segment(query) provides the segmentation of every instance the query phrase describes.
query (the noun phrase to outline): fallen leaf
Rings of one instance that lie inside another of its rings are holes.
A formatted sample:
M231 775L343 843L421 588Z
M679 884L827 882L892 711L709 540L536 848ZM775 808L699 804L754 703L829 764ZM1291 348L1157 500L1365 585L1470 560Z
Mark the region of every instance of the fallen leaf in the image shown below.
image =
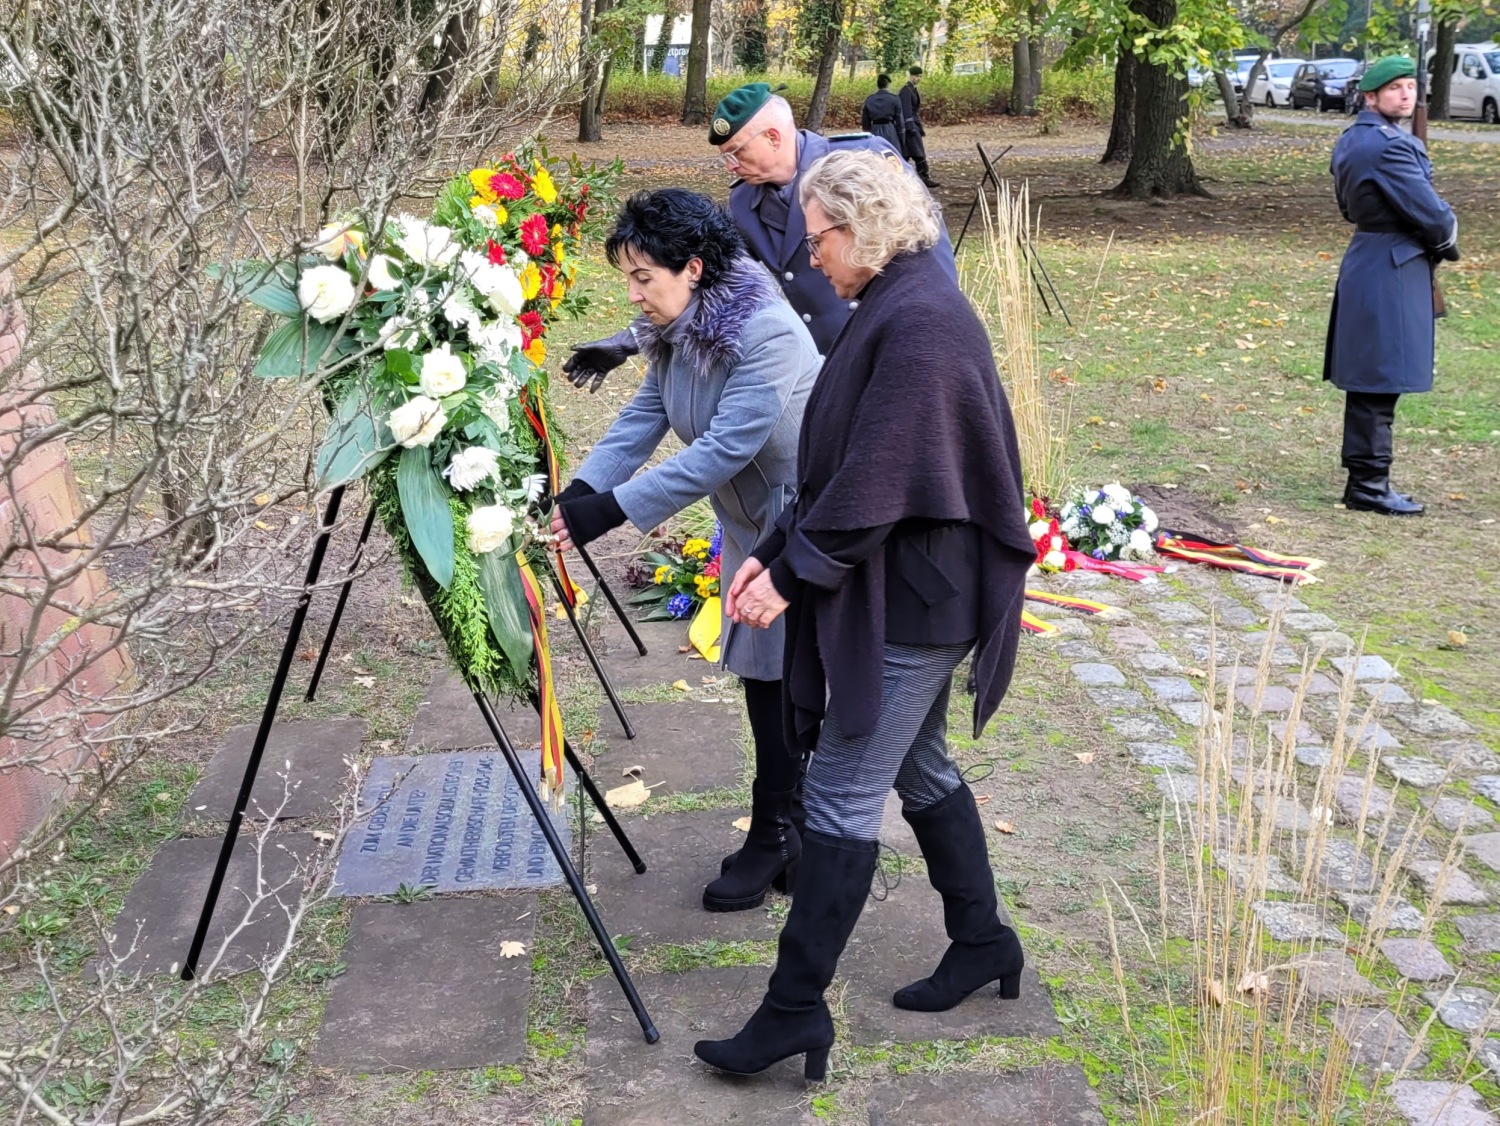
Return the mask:
M18 905L12 904L4 906L3 910L6 915L14 915L18 913L20 909Z
M270 525L264 521L257 520L252 523L254 527L260 530L267 531L271 530L271 525Z
M733 822L733 827L739 831L748 833L751 823L751 818L747 816L739 818Z
M1254 995L1269 992L1271 984L1271 978L1269 973L1263 972L1247 971L1237 985L1237 992Z
M558 620L565 620L567 616L566 610L562 604L558 603L553 610L553 617Z
M255 496L253 500L254 504L258 506L263 506L270 503L273 497L266 493L262 493Z
M1454 501L1465 501L1469 499L1464 493L1452 493L1448 495L1447 499Z
M988 804L991 800L991 795L977 795L975 798L976 805L981 806Z
M1207 674L1205 670L1195 667L1189 667L1183 670L1185 674L1190 677L1201 678L1205 678Z
M1269 515L1265 517L1265 523L1269 525L1276 525L1284 523L1286 522L1282 519L1273 515Z
M606 804L613 809L625 809L634 808L644 803L651 796L650 791L638 778L628 783L611 789L605 793Z
M673 683L671 687L676 691L685 692L691 691L691 686L683 679L679 679Z
M596 884L590 884L585 886L585 891L591 896L597 895L598 887Z
M1003 834L1012 834L1016 831L1013 823L1005 820L998 820L994 823L994 827Z
M503 958L514 958L525 954L525 944L521 942L512 940L501 941L500 949L500 953Z
M353 678L355 683L365 688L373 688L375 683L375 676L357 676Z
M1095 752L1085 752L1081 753L1075 753L1074 756L1081 764L1088 765L1093 763L1095 756Z
M1467 638L1466 633L1460 630L1449 630L1447 634L1447 640L1449 645L1455 648L1461 648L1467 645Z
M1206 988L1209 999L1215 1004L1221 1006L1226 1005L1226 997L1224 987L1218 980L1214 979L1209 981Z
M324 844L335 840L335 834L331 832L318 830L314 830L311 834L314 840Z
M621 777L632 778L639 780L643 779L643 768L639 763L623 768L621 772Z
M299 652L299 659L310 662L316 659L318 654L318 650L314 648L308 648Z

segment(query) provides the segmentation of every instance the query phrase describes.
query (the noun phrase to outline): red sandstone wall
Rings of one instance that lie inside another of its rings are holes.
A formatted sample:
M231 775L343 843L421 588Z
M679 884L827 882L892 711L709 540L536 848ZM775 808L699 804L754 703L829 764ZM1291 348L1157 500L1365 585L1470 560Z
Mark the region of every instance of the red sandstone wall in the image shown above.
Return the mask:
M38 386L40 376L34 365L22 369L15 363L25 341L25 326L19 305L10 301L10 278L0 274L0 545L8 545L21 522L39 534L71 524L83 507L66 448L60 440L46 443L17 460L16 452L28 434L55 421L53 410L45 398L25 404L26 390ZM63 781L28 766L16 766L16 759L50 753L54 769L84 766L87 749L75 728L49 732L50 741L43 743L0 734L0 859L9 856L19 841L44 820L65 795ZM48 661L28 673L23 689L35 692L62 682L81 699L101 698L130 676L129 659L122 646L110 651L111 635L101 626L87 625L70 632ZM29 629L42 588L37 584L33 598L0 593L0 682L8 683L15 667L19 643ZM85 569L53 597L63 605L47 605L42 614L41 638L69 625L68 605L89 605L105 593L108 581L100 569ZM68 566L67 553L21 549L0 564L0 584L23 586L47 567ZM65 700L59 700L49 710L54 714L68 710Z

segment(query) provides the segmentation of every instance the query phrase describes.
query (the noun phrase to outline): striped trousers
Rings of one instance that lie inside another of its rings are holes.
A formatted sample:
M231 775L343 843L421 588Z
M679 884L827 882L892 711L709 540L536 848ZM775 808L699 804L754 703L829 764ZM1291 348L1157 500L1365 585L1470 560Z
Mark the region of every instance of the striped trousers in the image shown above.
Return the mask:
M838 715L831 709L824 719L816 749L808 765L803 788L807 827L829 836L872 841L879 838L886 796L894 786L907 811L922 810L942 800L963 785L960 774L946 747L947 716L953 673L973 645L918 646L887 644L885 648L881 713L875 730L866 737L851 740L841 734Z

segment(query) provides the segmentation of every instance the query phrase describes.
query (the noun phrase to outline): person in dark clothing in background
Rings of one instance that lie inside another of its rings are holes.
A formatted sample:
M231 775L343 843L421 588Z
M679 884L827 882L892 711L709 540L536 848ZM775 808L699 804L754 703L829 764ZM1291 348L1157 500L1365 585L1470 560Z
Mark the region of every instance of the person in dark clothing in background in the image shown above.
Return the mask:
M906 146L903 153L913 164L921 181L930 189L941 185L930 177L928 161L925 149L925 130L920 117L921 98L918 89L923 73L921 66L912 66L909 70L908 82L901 89L899 98L903 111Z
M861 113L861 129L867 133L885 140L904 156L907 152L904 109L897 95L889 91L890 75L880 74L877 78L877 91L865 100Z
M974 797L947 750L947 713L953 673L971 653L975 737L998 707L1014 670L1027 570L1033 560L1015 431L984 328L939 256L936 206L911 177L897 175L874 153L839 152L820 159L799 184L810 255L841 296L859 303L816 378L799 437L797 496L733 578L725 609L738 621L761 629L785 620L784 709L789 744L811 756L804 783L806 819L797 885L764 1001L737 1036L695 1044L695 1055L721 1071L749 1075L802 1053L808 1079L822 1080L835 1031L824 996L870 890L886 795L895 788L921 849L951 943L932 974L895 992L898 1008L943 1012L997 979L1001 998L1017 998L1024 958L1018 936L1000 917L986 837Z

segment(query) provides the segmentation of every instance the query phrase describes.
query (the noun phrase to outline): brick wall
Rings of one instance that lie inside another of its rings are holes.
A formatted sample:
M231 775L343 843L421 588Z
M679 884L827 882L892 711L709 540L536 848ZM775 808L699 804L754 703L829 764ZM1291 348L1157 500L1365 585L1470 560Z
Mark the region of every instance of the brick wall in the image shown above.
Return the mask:
M22 544L0 567L0 585L27 588L27 598L0 591L0 683L8 685L17 665L18 646L35 624L35 610L45 600L40 575L76 564L75 552L30 548L18 531L27 527L38 537L71 524L81 510L81 499L64 442L51 441L18 455L27 438L56 421L50 402L43 396L27 401L41 381L37 366L18 364L26 333L20 306L12 301L10 276L0 274L0 545ZM63 716L76 703L103 697L132 674L128 656L104 627L90 625L74 628L67 605L90 605L106 593L108 582L101 568L83 568L43 606L37 637L46 638L58 631L69 631L49 660L28 671L19 693L42 694L49 686L61 684L68 690L42 713ZM65 781L33 766L18 765L18 759L49 755L52 770L87 766L87 747L75 723L60 719L40 739L0 734L0 859L9 856L22 838L42 822L65 797ZM104 722L84 714L83 723Z

